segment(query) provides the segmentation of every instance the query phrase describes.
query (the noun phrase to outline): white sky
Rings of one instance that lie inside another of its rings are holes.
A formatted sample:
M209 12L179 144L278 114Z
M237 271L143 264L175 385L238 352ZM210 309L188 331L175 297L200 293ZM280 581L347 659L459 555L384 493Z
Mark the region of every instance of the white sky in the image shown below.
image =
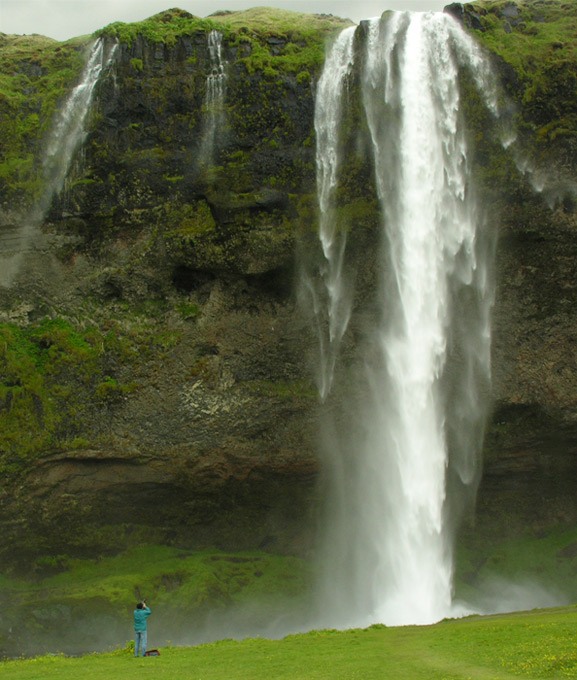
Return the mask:
M260 0L28 0L0 0L0 32L19 34L39 33L62 41L74 37L90 33L115 21L131 22L142 20L161 11L177 6L201 18L218 10L240 10L258 6L267 6L309 13L329 13L351 19L355 22L381 14L384 10L441 11L450 0Z

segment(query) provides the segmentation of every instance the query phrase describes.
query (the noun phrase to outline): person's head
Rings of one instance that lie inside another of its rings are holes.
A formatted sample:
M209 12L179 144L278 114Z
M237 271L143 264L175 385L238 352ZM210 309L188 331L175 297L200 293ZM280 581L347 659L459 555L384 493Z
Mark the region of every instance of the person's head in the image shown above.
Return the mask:
M137 609L143 609L144 607L144 606L143 602L138 602L136 606Z

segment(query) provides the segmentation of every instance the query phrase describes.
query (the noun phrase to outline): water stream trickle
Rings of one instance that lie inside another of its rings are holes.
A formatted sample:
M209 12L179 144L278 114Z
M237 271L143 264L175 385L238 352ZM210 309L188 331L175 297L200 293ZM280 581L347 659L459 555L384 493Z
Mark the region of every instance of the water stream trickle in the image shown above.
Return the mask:
M210 64L210 69L206 81L206 91L204 104L205 112L205 119L204 128L199 155L200 165L213 164L215 152L218 146L218 135L222 133L225 121L226 67L226 63L222 57L222 35L219 31L213 30L208 34L208 48Z
M24 217L21 224L6 238L4 233L0 239L2 253L0 257L0 286L9 287L21 268L22 259L38 232L54 196L62 189L73 159L86 136L85 121L91 105L96 85L103 74L108 70L114 59L117 45L107 48L103 40L98 38L91 48L90 55L79 82L71 91L62 107L56 115L43 151L42 162L42 191L34 206Z
M95 87L101 76L108 68L112 62L116 53L117 45L113 45L107 52L103 39L98 39L93 46L89 59L82 75L80 83L72 90L63 107L58 113L46 147L43 164L45 176L47 180L47 188L45 193L51 195L45 199L49 202L54 194L61 190L73 156L82 143L86 135L85 122L93 97Z
M340 127L343 96L347 78L353 66L353 41L356 27L349 27L340 33L327 57L317 90L317 104L315 108L315 121L319 218L319 235L324 259L322 265L320 290L314 291L318 310L317 317L317 332L321 346L318 385L321 398L325 399L331 388L335 364L340 344L349 322L351 305L350 285L343 271L343 261L346 243L346 232L339 228L335 206L335 190L337 186L340 157ZM319 305L319 299L325 300L323 305Z
M497 116L496 90L490 71L476 45L452 18L442 13L389 13L369 22L362 74L362 99L369 130L383 228L376 313L367 331L360 370L349 371L350 390L340 415L324 423L327 499L320 593L323 624L340 627L381 622L391 625L430 623L452 614L453 534L460 513L474 495L479 473L479 458L490 377L490 310L493 298L490 272L492 241L472 181L465 122L460 109L459 69L468 68L488 107ZM338 157L338 131L320 137L317 155L320 201L325 203L327 158ZM317 109L328 109L342 84L345 70L331 69L336 54L329 55L323 76L333 81L317 93ZM320 237L330 270L338 280L342 251L325 247L322 219ZM321 345L321 362L335 363L339 348L333 336L328 348ZM337 103L331 125L339 127ZM332 287L347 286L347 281L337 280Z

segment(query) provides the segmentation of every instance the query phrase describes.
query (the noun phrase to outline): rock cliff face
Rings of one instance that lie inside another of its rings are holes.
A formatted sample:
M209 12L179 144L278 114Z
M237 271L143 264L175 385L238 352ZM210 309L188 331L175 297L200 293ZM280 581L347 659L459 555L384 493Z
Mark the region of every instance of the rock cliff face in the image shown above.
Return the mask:
M481 42L491 49L504 91L513 106L516 127L524 158L517 157L517 167L524 170L505 183L496 199L499 236L496 253L496 295L493 322L493 416L488 429L485 447L484 475L479 500L478 517L494 528L514 534L520 525L539 530L557 524L574 523L577 518L577 506L570 481L575 478L577 422L576 418L577 366L575 351L577 290L577 219L575 211L577 156L576 100L566 95L575 88L575 54L570 35L576 23L575 7L562 3L528 3L466 4L461 13L465 25L473 29ZM486 174L487 197L496 196L491 187L496 176L503 178L504 162ZM546 33L550 36L549 41L540 42Z
M19 274L1 296L0 395L0 511L2 560L20 562L45 554L99 555L144 541L188 547L214 546L232 549L272 546L276 551L303 554L310 550L315 506L317 397L313 381L314 338L295 301L295 280L301 260L315 257L314 84L321 70L324 39L347 24L330 17L273 20L255 11L200 20L175 9L137 26L112 25L101 33L108 51L117 44L114 67L98 83L82 149L38 230L33 230ZM500 235L496 260L497 291L494 318L494 416L487 433L485 472L478 511L488 530L530 522L536 527L577 519L577 507L568 482L577 466L576 268L577 226L568 180L575 171L575 101L558 98L554 121L542 113L549 91L536 95L535 67L509 59L510 43L498 35L527 37L543 23L538 17L514 23L510 7L523 16L530 4L496 3L491 11L479 3L450 9L492 49L506 89L515 104L530 160L561 177L558 199L550 208L504 155L483 138L483 118L477 119L478 163L489 202L494 200ZM376 201L370 170L362 160L362 124L351 110L351 130L356 131L348 159L349 182L340 190L341 207L357 230L349 258L359 261L358 300L371 288ZM20 167L18 188L12 168L3 173L3 231L25 228L32 220L23 206L35 191L28 165ZM19 71L39 89L44 67L36 55L18 54ZM574 62L569 54L564 65L550 64L557 80L575 82ZM210 100L210 75L218 79L222 102ZM34 143L29 123L22 147L10 147L15 154ZM222 41L218 60L209 39L216 29ZM40 106L30 107L40 129L47 129ZM82 45L66 46L76 66ZM354 324L343 351L354 352ZM570 47L550 47L552 55ZM494 28L506 20L510 30Z
M314 230L313 80L321 66L325 36L347 24L328 17L305 17L302 31L291 13L278 15L269 29L267 12L242 14L239 28L198 20L177 9L147 22L132 37L116 25L104 31L105 53L117 46L113 68L97 83L86 139L61 193L57 194L15 281L2 295L4 339L2 405L4 422L2 508L4 554L15 560L43 553L100 554L142 541L242 549L274 544L277 551L302 553L310 548L311 498L316 472L314 451L316 394L308 361L312 341L304 320L296 313L294 296L295 242L298 233ZM161 30L183 24L182 35L164 39L145 37L146 26ZM218 77L223 101L210 102L210 77ZM22 225L32 218L23 210Z

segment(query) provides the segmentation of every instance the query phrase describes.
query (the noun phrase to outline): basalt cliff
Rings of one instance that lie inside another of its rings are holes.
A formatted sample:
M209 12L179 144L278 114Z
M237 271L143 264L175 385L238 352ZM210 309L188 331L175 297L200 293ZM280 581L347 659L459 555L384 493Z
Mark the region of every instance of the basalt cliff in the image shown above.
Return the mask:
M315 383L316 337L296 298L301 269L318 258L314 115L315 89L323 64L325 43L350 23L333 17L258 10L200 18L172 9L139 24L112 24L90 38L59 43L37 36L0 36L0 256L8 273L0 297L0 555L5 566L36 572L72 557L103 557L145 543L188 549L261 550L305 557L314 550L319 467L316 453L320 404ZM554 0L451 4L446 10L476 36L494 64L524 156L514 160L490 130L494 126L464 77L478 176L496 232L492 412L485 437L484 468L473 525L485 537L516 535L523 526L541 532L577 521L573 482L577 474L577 220L575 210L577 159L577 51L570 36L577 23L576 7ZM366 122L351 108L339 208L351 234L347 257L357 268L356 314L343 346L344 356L354 361L355 334L362 333L363 299L374 284L377 203L372 171L363 155ZM46 150L55 116L78 81L95 40L100 40L105 58L84 125L86 131L61 184L46 200L42 216L35 210L46 184ZM362 23L355 44L364 41Z
M176 9L137 26L110 26L101 37L107 51L116 50L114 65L98 82L89 116L88 133L61 192L55 195L39 230L22 247L27 251L15 282L3 291L5 345L2 402L3 432L3 517L10 527L5 545L12 557L43 547L50 552L113 550L147 536L161 541L243 548L273 543L284 551L304 550L316 467L313 453L316 394L308 361L310 335L294 304L295 252L299 232L314 233L314 79L321 69L325 37L347 23L324 17L269 19L267 11L242 14L237 27L225 21L218 55L211 53L209 37L229 15L204 21ZM28 199L9 179L4 188L5 240L15 239L30 214L12 208ZM31 81L44 78L43 66L20 46L25 38L3 37L5 50L14 49L14 67ZM211 76L218 77L225 96L221 111L213 112L207 99ZM50 44L45 51L85 54L87 46ZM24 138L36 159L43 150Z

